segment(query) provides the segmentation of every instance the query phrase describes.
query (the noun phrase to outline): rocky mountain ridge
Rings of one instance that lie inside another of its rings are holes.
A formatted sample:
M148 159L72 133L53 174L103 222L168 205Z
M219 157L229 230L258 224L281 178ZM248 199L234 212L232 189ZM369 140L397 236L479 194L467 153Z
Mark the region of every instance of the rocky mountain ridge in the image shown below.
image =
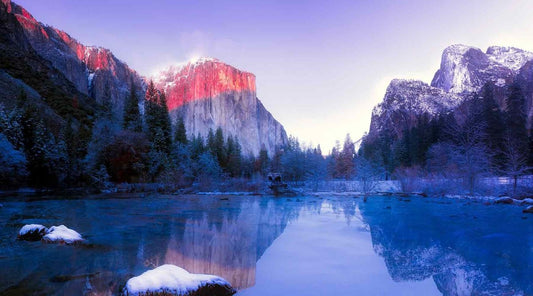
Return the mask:
M376 106L373 110L369 134L376 134L383 130L394 130L398 136L400 130L412 127L415 117L425 114L431 117L449 112L458 106L470 95L475 92L479 92L485 83L490 82L494 84L495 99L502 110L506 108L505 101L510 85L517 81L520 85L526 97L526 112L528 116L528 127L531 127L531 120L533 116L533 53L512 47L490 46L485 53L476 47L461 45L451 45L443 51L440 67L437 71L430 85L420 81L404 80L396 79L391 82L381 103Z

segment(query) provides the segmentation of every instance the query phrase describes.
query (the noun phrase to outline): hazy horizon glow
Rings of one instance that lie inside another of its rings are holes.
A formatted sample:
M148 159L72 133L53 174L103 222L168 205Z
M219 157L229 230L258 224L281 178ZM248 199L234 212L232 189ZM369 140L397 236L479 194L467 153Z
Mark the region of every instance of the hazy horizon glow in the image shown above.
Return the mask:
M460 43L475 46L484 50L491 45L513 46L533 51L533 1L438 1L369 1L345 0L328 3L321 1L174 1L169 0L151 1L94 0L82 6L79 1L58 0L40 1L20 0L15 2L23 6L40 21L63 30L86 45L96 45L108 48L120 59L144 76L149 76L157 70L201 56L210 56L256 75L258 97L277 120L284 125L288 133L309 144L321 144L324 153L330 150L336 140L342 141L348 132L357 140L368 130L372 108L381 101L390 80L394 78L418 79L429 83L439 66L442 50L449 45Z

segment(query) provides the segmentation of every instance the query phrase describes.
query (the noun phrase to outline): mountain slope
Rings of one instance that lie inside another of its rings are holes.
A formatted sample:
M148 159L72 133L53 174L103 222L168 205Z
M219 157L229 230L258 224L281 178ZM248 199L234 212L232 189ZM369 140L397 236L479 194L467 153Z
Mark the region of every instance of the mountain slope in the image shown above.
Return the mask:
M3 0L0 4L0 83L2 87L0 93L0 102L9 107L13 107L21 88L25 90L31 103L39 108L40 114L50 128L57 133L61 127L63 121L61 117L71 116L86 124L90 124L90 118L96 107L92 100L86 95L78 91L71 81L70 81L48 61L36 53L25 35L24 30L12 12L14 4L7 0ZM72 105L74 97L79 103L79 108Z
M33 49L42 57L47 60L70 81L74 84L78 91L95 99L101 103L103 96L110 96L115 106L115 113L120 115L122 111L124 98L128 95L132 82L135 86L139 99L144 95L144 81L140 75L114 56L108 49L92 46L86 46L80 43L65 32L38 22L27 10L13 2L3 0L10 5L11 11L24 30L25 34Z

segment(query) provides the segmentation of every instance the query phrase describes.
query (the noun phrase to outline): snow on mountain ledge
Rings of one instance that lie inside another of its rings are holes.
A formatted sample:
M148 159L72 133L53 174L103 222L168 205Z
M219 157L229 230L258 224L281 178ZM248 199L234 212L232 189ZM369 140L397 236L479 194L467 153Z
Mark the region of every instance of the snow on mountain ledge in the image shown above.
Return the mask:
M203 294L208 295L209 289L213 289L209 294L224 295L232 295L236 292L227 281L220 277L212 275L198 274L192 274L176 265L167 264L145 272L139 276L129 279L124 287L123 294L129 296L152 295L195 295L194 293L201 289L207 290Z
M379 131L386 127L391 127L398 134L402 132L404 128L413 126L416 122L410 122L415 116L426 114L433 116L450 110L458 106L464 98L454 93L449 93L439 88L433 87L421 81L413 80L395 79L390 82L382 102L373 109L370 131L372 133Z
M489 59L507 67L517 73L521 67L527 62L533 59L533 53L516 48L512 47L491 46L487 50L486 54L488 55Z

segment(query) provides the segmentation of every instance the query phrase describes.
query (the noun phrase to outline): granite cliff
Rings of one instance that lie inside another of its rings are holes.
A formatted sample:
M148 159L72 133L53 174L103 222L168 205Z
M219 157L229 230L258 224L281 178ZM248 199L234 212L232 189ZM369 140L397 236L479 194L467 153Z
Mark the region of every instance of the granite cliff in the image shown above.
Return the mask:
M168 105L173 122L181 116L184 120L187 131L190 136L200 134L205 137L211 129L221 127L225 135L237 136L244 153L258 155L260 150L265 149L271 157L277 148L284 146L287 142L287 136L283 127L265 108L256 95L255 75L239 70L216 59L208 58L201 58L181 65L172 66L153 77L156 87L166 93Z

